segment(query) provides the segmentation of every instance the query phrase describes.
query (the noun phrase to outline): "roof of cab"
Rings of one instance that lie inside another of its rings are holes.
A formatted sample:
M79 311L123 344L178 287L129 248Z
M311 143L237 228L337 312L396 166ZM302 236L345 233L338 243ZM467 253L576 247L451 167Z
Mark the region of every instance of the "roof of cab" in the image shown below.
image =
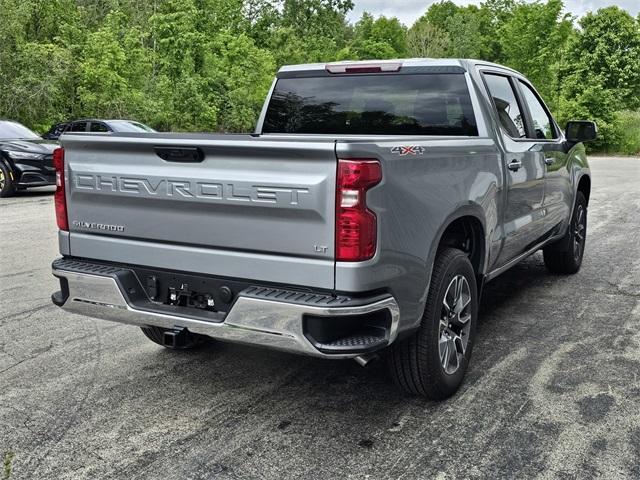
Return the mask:
M404 67L456 67L464 69L466 71L473 66L487 66L512 72L516 74L521 75L520 73L508 67L490 62L472 59L434 58L408 58L406 59L368 60L361 60L355 61L347 60L336 62L318 63L291 65L286 65L280 68L279 73L294 73L320 71L325 71L327 66L346 65L357 66L361 65L400 64Z

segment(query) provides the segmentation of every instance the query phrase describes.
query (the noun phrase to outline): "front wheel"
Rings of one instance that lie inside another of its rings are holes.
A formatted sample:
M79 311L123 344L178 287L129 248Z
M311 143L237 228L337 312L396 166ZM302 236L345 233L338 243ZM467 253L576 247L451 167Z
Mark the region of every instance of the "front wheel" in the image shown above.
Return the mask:
M15 187L10 174L9 170L4 163L0 159L0 196L1 198L12 196L15 192Z
M564 238L558 244L563 246L560 248L556 245L551 245L543 249L544 262L547 269L553 273L562 274L573 274L579 271L583 259L586 241L587 221L587 204L585 196L582 192L577 192L576 201L570 224Z
M394 380L402 389L411 394L421 395L434 400L442 400L454 394L461 385L470 359L474 342L478 310L478 295L474 270L466 254L458 249L448 248L439 252L435 261L430 288L420 328L415 334L401 342L392 346L388 356L389 369Z

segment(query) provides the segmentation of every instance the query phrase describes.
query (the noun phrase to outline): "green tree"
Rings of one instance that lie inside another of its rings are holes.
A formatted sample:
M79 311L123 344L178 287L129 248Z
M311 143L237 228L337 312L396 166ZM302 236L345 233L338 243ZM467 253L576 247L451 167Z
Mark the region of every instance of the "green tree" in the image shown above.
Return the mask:
M447 56L450 46L450 39L448 33L441 28L426 21L418 21L409 30L407 34L407 49L410 56L421 58L437 58Z
M346 46L349 32L346 15L353 7L352 0L284 0L280 17L277 21L268 47L273 53L278 66L289 63L302 63L328 61L335 60L337 52ZM293 62L289 58L296 59Z
M353 34L353 39L349 45L338 53L338 59L381 59L396 58L405 56L407 51L406 46L406 27L396 18L389 18L382 16L375 18L367 12L365 12L355 26Z
M564 73L570 73L571 81L567 82L567 93L570 97L583 82L598 83L605 89L615 91L619 101L618 108L640 108L640 23L627 12L614 6L601 9L594 13L589 13L579 21L581 28L573 38L568 50L569 58L576 60Z
M135 28L128 27L126 15L111 13L106 16L104 25L95 32L88 35L82 53L82 59L79 65L80 76L77 93L83 114L89 116L115 117L119 118L144 114L144 96L143 91L146 86L146 80L151 73L151 63L144 45L144 34Z
M216 103L218 110L218 129L225 131L252 131L266 95L272 82L275 71L275 61L269 52L256 47L252 39L243 33L238 36L227 34L221 34L215 40L207 56L205 76L210 79L215 87Z
M2 110L4 116L21 120L37 129L44 129L49 127L50 123L65 117L69 113L67 99L65 91L68 86L67 71L72 63L72 59L67 51L53 44L29 42L19 47L16 63L12 66L21 73L11 81L3 90Z
M406 28L396 17L390 18L380 16L374 19L370 14L365 13L355 27L355 40L359 39L373 41L387 44L400 56L406 55Z
M553 88L554 66L561 58L573 29L570 15L562 13L563 5L562 0L548 0L547 3L536 2L532 3L520 3L511 9L511 14L498 31L504 63L519 71L525 73L538 89L545 99L553 104L557 104L557 99Z
M468 58L487 59L491 56L490 35L486 34L492 29L489 23L489 17L486 12L475 6L470 6L465 8L459 8L452 16L445 20L444 25L449 37L455 40L450 43L447 53L452 57L461 58Z
M570 40L566 56L568 60L559 70L561 96L559 114L561 122L574 118L594 119L599 126L600 138L592 147L615 150L624 135L622 118L617 111L640 108L640 23L626 12L616 7L609 7L588 14L580 20L580 28Z
M496 32L509 15L513 3L509 0L490 0L484 3L479 7L472 5L465 7L459 7L450 0L442 0L431 5L424 15L417 20L409 31L407 42L409 50L418 53L428 53L428 56L443 57L475 58L496 61L500 56L500 46L497 40Z
M313 38L324 37L333 39L338 43L344 40L346 29L346 14L353 9L353 2L349 0L284 0L281 24L282 26L291 28L302 37L309 36Z
M452 0L441 0L431 4L428 9L422 17L418 19L416 23L428 23L441 29L446 31L446 25L449 19L453 17L461 9Z

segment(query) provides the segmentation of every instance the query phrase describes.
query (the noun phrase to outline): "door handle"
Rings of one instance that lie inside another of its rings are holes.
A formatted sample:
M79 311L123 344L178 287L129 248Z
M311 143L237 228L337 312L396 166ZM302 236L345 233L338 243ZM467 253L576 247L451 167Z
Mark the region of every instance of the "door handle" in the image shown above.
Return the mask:
M190 163L198 163L203 161L204 155L201 149L197 147L184 147L178 146L174 147L170 146L155 146L154 150L157 155L164 160L169 162Z
M508 169L512 171L516 171L520 169L522 167L522 163L521 161L517 159L514 159L510 161L508 165Z
M554 164L556 159L552 157L548 157L544 159L545 164L549 166Z

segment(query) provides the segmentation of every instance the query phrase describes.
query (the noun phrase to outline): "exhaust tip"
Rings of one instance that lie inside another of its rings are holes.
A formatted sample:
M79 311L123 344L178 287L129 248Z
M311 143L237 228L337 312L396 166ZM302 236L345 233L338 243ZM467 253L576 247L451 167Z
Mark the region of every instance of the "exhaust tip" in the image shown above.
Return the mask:
M370 354L360 355L354 358L354 359L360 366L365 367L369 365L372 362L378 359L379 355L375 353Z

